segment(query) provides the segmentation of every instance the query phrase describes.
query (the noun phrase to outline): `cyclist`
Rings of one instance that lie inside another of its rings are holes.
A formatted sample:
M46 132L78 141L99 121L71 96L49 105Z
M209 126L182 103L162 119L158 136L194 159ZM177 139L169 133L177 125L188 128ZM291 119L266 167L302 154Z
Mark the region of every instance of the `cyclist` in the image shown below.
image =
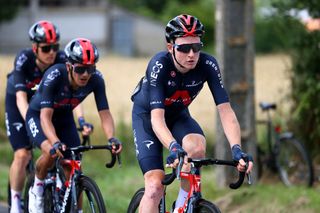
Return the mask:
M24 122L29 101L36 90L32 90L40 81L46 69L50 66L56 63L61 63L65 62L65 56L63 51L59 51L59 43L60 34L56 26L52 23L48 21L43 20L37 22L32 25L29 31L29 36L32 43L32 48L22 49L17 55L14 62L14 70L8 75L6 92L5 105L6 113L5 111L7 135L14 151L14 155L9 174L11 190L11 212L21 212L20 205L21 207L20 199L26 175L25 168L31 157L29 138L28 138Z
M240 128L235 114L229 102L228 95L224 87L216 58L200 51L203 45L201 39L204 33L204 26L196 17L184 14L177 16L168 22L165 31L165 35L167 43L167 51L157 53L148 64L145 76L141 79L132 96L134 103L132 113L132 124L137 158L145 179L145 193L140 203L139 212L157 212L159 203L164 189L161 182L164 177L162 154L163 146L169 149L169 154L166 160L166 167L176 167L178 163L177 153L187 153L188 157L195 158L205 157L206 141L202 129L189 113L188 107L207 81L219 113L223 128L230 145L234 159L240 162L237 168L240 172L245 170L245 163L243 159L247 155L241 150L240 139ZM183 180L175 206L175 211L183 205L189 189L186 181ZM250 161L246 172L250 172L254 163ZM186 164L183 170L189 169Z
M98 51L96 47L90 40L82 38L78 38L69 42L65 48L67 62L62 64L57 64L49 68L45 74L36 93L31 101L26 117L27 130L30 140L37 144L41 150L41 154L36 163L36 171L34 184L29 191L29 212L43 212L43 181L46 176L48 168L53 165L55 156L66 157L59 150L59 148L72 147L80 145L80 141L75 123L73 117L72 110L93 91L103 130L109 142L118 145L113 152L118 153L122 150L121 142L114 137L114 123L109 108L105 90L105 84L101 73L95 67L99 57ZM55 155L49 152L55 149Z

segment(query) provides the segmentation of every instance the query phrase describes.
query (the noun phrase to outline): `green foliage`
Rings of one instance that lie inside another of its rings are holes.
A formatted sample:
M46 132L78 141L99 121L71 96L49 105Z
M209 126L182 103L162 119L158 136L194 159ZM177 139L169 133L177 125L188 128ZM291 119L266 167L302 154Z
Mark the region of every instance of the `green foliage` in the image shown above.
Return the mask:
M15 17L19 9L19 6L26 1L12 0L2 0L0 10L0 23L4 21L6 21L10 20Z
M310 15L319 15L320 7L319 1L276 1L274 5L277 7L277 11L276 15L282 20L284 26L288 29L296 29L287 36L290 46L290 54L292 61L292 84L293 114L291 122L292 127L299 136L303 138L308 148L315 154L320 150L320 82L319 65L320 51L319 47L320 37L320 31L307 31L301 23L294 16L288 15L293 9L310 8ZM289 34L285 30L285 34Z

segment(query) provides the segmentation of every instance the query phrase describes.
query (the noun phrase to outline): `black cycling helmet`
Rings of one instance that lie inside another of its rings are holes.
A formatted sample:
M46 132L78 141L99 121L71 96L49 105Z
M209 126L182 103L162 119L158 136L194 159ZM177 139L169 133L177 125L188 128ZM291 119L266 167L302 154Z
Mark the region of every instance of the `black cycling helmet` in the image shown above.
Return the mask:
M40 20L42 21L37 22L31 26L31 27L29 30L29 34L30 40L36 43L55 43L60 40L60 35L59 31L55 25L49 21L44 20Z
M202 37L205 31L204 32L204 27L202 23L194 16L189 15L185 14L182 14L177 16L168 22L168 23L165 30L165 36L168 43L169 43L179 37L191 36L198 37Z
M76 38L68 43L65 48L65 53L68 61L73 64L77 63L85 65L93 65L97 62L99 58L99 54L97 49L95 45L89 40L84 38Z

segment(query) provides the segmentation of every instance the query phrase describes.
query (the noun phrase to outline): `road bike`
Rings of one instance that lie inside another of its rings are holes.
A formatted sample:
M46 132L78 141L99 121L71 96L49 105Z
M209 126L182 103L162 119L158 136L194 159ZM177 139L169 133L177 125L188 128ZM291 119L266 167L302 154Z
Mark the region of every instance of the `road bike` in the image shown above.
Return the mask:
M69 153L71 157L67 159L56 158L54 167L49 170L44 182L44 213L77 213L81 209L85 212L105 213L106 209L102 195L99 188L93 179L83 174L81 167L81 160L85 151L104 149L109 150L111 155L111 161L105 164L107 168L112 168L115 164L118 156L112 153L113 145L80 145L80 146L69 148L61 153ZM25 211L28 212L28 192L25 198ZM66 177L63 169L67 167L70 172L69 178Z
M178 213L219 213L221 212L217 206L213 203L203 198L201 192L201 179L200 175L195 173L203 166L214 165L223 165L235 167L238 165L238 161L231 161L215 159L206 158L202 159L194 159L188 158L191 168L190 172L182 172L181 170L183 163L183 157L179 156L180 162L176 170L174 169L171 174L166 174L162 184L166 186L170 185L175 179L175 178L180 179L180 178L185 179L189 182L190 188L188 195L183 207L179 208ZM127 213L133 213L138 212L140 202L145 192L145 188L139 188L133 196L127 209ZM239 172L238 180L234 183L229 184L230 189L235 189L239 188L242 184L245 178L245 172ZM171 213L168 211L166 211L166 203L165 199L166 195L166 187L159 205L159 213ZM247 175L249 184L251 183L251 179L250 175ZM173 203L173 208L176 203Z
M267 118L266 120L258 120L256 123L266 125L266 144L262 144L258 144L257 149L258 176L261 178L264 166L274 173L278 173L282 182L287 186L306 186L311 187L314 179L313 166L309 155L302 142L297 139L292 132L282 131L281 126L279 125L275 125L271 117L271 111L276 109L277 107L275 103L271 103L261 102L259 105L262 111L266 112ZM266 147L262 146L266 145Z

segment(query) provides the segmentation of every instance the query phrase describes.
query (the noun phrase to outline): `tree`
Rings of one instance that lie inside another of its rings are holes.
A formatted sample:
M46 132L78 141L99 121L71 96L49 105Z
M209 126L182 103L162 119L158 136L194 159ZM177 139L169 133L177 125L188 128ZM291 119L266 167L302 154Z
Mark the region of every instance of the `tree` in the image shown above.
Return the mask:
M12 0L2 0L0 10L0 23L4 21L6 21L10 20L15 17L19 9L19 6L23 4L26 1Z
M243 150L251 154L255 159L256 153L255 116L254 97L254 74L253 70L254 62L254 53L253 30L254 25L253 18L253 0L238 1L228 0L216 0L216 13L221 15L217 18L216 41L218 59L220 63L220 68L223 72L224 84L230 96L231 102L239 121L241 129L241 138ZM218 124L216 146L215 151L217 158L226 159L231 157L229 144L224 135L219 118L216 124ZM221 188L232 181L231 169L222 167L217 167L217 183ZM256 172L253 172L253 179L256 180Z

